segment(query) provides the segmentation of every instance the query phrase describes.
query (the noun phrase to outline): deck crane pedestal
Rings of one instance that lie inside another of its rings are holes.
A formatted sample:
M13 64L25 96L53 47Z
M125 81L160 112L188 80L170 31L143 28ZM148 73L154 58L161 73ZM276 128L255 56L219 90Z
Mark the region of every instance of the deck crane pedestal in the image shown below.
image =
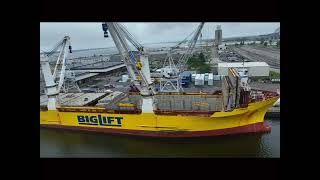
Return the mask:
M160 92L180 92L181 90L182 89L180 80L178 76L178 70L173 60L171 52L172 49L170 49L165 60L163 64L163 68L161 70L162 77L160 80L160 89L159 87Z
M40 64L45 83L46 92L48 97L48 102L47 106L48 110L56 110L57 104L57 98L62 87L64 83L65 76L66 62L66 58L68 51L67 52L67 47L69 48L69 52L72 53L72 50L70 42L70 38L69 36L65 36L62 40L58 42L56 46L50 51L48 53L40 54ZM49 56L50 56L56 52L59 48L61 48L53 73L52 72L49 62Z
M154 89L152 85L150 71L149 66L148 57L142 45L136 41L134 37L129 33L123 25L119 23L109 22L102 23L102 28L104 32L104 37L109 37L108 30L120 54L127 69L128 74L133 81L133 85L138 89L141 95L146 96L154 95ZM128 40L138 51L138 60L136 59L128 44Z

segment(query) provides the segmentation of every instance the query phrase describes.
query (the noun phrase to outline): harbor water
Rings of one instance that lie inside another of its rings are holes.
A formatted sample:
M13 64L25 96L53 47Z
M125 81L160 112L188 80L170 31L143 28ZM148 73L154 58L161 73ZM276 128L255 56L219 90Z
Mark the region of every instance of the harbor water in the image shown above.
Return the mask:
M182 139L160 139L140 137L127 136L111 135L98 133L47 129L40 128L40 157L104 157L108 158L147 157L153 158L174 157L280 157L280 119L270 119L266 120L272 125L271 133L259 134L235 135L204 138Z

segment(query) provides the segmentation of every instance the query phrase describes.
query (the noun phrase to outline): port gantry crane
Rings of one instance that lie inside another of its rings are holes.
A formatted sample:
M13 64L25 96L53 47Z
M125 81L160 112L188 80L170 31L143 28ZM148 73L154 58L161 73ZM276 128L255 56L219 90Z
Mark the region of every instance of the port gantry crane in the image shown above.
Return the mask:
M160 83L160 91L163 92L178 92L183 91L182 87L181 86L181 80L179 76L179 74L187 69L186 65L188 60L193 53L196 43L201 33L202 29L204 25L204 22L202 22L198 25L197 29L190 34L182 41L175 46L171 48L170 49L164 63L164 67L162 69L162 74L163 78L161 78ZM172 58L172 51L177 48L183 43L187 42L187 39L193 34L192 38L191 39L188 43L188 48L186 52L182 54L178 60L177 65L174 62Z
M146 96L154 95L154 90L152 85L149 66L148 57L145 52L143 46L135 40L135 39L126 29L123 25L119 23L109 22L102 22L102 28L104 32L104 37L108 38L108 30L126 66L129 75L133 81L134 86L138 89L141 95ZM138 51L138 61L135 57L128 44L128 40Z
M68 53L68 52L72 53L72 49L69 36L65 36L62 40L58 42L54 48L50 51L46 53L40 54L40 64L45 83L45 86L48 98L48 105L47 103L48 110L56 110L57 102L57 98L60 91L64 83L66 66L66 57ZM52 73L49 62L49 56L54 55L52 54L56 53L59 48L61 48L53 73L52 75ZM66 50L69 48L69 51Z

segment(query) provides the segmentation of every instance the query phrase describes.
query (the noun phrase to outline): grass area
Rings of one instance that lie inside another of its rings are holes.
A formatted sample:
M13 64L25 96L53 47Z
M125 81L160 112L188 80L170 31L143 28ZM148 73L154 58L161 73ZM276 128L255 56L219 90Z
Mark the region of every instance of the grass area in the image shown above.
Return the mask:
M280 79L280 73L274 72L275 71L270 71L269 77L272 79Z
M211 66L208 64L207 63L208 55L206 58L205 55L201 52L200 54L196 55L194 55L188 59L187 63L188 65L188 70L195 70L201 73L206 73L211 71Z

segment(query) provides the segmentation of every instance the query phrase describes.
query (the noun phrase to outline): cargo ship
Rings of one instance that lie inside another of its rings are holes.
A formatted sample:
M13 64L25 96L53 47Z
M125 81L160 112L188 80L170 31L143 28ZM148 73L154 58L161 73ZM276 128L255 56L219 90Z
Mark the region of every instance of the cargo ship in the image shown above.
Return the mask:
M134 88L127 93L115 92L107 94L101 93L95 94L98 99L84 106L77 106L69 103L65 105L61 104L54 110L48 110L45 105L40 107L40 127L97 132L105 133L151 137L179 138L202 137L237 134L252 133L263 133L271 131L271 126L264 121L264 117L268 109L280 98L276 92L259 91L251 89L244 89L241 83L241 79L237 71L231 68L229 71L229 75L224 77L222 81L222 89L211 93L202 92L190 93L158 93L153 96L146 97L141 95ZM88 98L82 98L88 100Z
M267 111L279 98L278 93L253 90L248 84L248 78L246 74L238 69L228 68L228 75L221 80L221 89L214 92L184 92L178 88L180 84L177 72L173 71L177 67L169 66L170 75L161 79L160 84L162 91L154 92L154 82L151 81L148 57L142 46L136 42L122 25L110 22L102 24L104 36L108 38L109 31L123 60L132 83L129 92L81 93L60 93L65 82L66 58L68 44L71 54L70 37L66 36L52 51L40 56L41 71L45 80L46 96L40 99L40 127L108 133L113 134L130 135L150 137L181 138L201 137L248 133L261 133L271 131L271 126L265 123L264 118ZM181 57L178 62L179 72L184 72L188 58L192 53L204 23L200 23L189 44L188 49ZM49 62L48 57L55 52L58 47L62 47L53 74ZM127 41L132 43L138 50L139 54L137 59L129 48ZM167 85L171 85L178 92L165 92Z

